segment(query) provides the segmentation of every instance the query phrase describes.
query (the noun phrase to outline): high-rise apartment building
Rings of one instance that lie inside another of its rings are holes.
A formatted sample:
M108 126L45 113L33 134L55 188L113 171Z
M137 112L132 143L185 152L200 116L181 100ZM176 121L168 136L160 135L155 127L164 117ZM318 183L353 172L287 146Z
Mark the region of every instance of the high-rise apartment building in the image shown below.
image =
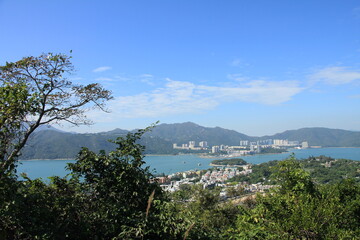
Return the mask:
M212 146L212 153L218 153L220 151L220 147L218 146Z
M240 146L248 146L249 145L249 141L247 140L240 140Z
M201 141L199 144L199 146L203 148L207 148L208 147L208 143L205 141Z
M301 148L304 148L302 149L307 148L309 147L309 146L308 142L305 141L301 143Z

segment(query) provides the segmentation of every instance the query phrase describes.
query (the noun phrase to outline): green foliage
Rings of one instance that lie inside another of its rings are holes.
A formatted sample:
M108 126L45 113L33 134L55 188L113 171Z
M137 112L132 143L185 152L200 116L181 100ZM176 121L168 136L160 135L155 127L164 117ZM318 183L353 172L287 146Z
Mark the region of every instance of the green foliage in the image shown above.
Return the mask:
M358 235L360 230L359 219L359 185L345 181L334 185L321 190L318 196L305 193L289 194L291 192L277 192L263 196L259 195L256 198L256 206L252 209L243 208L243 212L239 216L236 228L231 230L233 232L232 239L355 239ZM343 192L335 190L344 187L344 183L348 187L357 189L352 195L356 195L356 197L351 197L346 193L348 202L339 200Z
M151 174L148 169L143 167L144 162L142 153L143 147L137 143L140 138L149 128L134 133L130 133L125 137L121 137L114 141L118 148L107 155L104 151L97 154L84 148L79 154L76 163L68 165L71 175L67 178L52 177L49 184L44 183L41 179L32 180L24 176L25 180L17 180L13 178L1 178L0 212L2 217L0 221L0 236L11 239L149 239L180 239L191 224L176 213L172 204L168 202L167 198L157 183L150 183Z
M334 159L329 157L323 156L317 157L310 157L306 159L297 160L292 163L301 167L308 173L311 178L313 182L321 184L330 183L334 183L339 182L343 179L351 178L356 181L360 181L360 163L359 161L343 159ZM276 160L251 166L252 168L252 174L246 176L240 175L228 180L228 182L235 182L233 181L242 182L247 182L252 184L260 182L267 183L275 183L274 178L270 178L271 174L276 170L275 166L280 162Z
M171 194L171 199L176 203L177 213L180 216L188 222L192 223L191 229L188 233L188 239L224 239L224 233L228 227L235 226L236 221L239 210L237 206L230 203L226 203L221 201L219 196L220 188L208 189L204 189L202 185L199 184L195 185L184 185L180 190Z
M360 203L360 185L352 180L344 180L338 183L331 185L324 185L316 188L311 179L308 173L303 170L298 161L297 163L293 157L279 162L274 169L273 176L280 186L266 195L256 195L256 204L251 208L243 207L238 217L236 227L228 229L229 239L355 239L360 233L360 223L359 219L360 215L359 207Z
M118 146L116 150L107 155L104 151L96 154L84 148L79 154L77 162L73 164L69 164L69 168L73 174L73 178L79 179L83 179L80 184L84 194L84 198L94 199L95 201L88 202L88 212L92 209L98 209L89 216L92 226L102 226L99 235L108 238L116 236L126 230L131 232L132 228L136 228L138 223L142 221L147 207L147 201L149 197L154 190L156 199L162 199L162 193L158 185L149 183L151 175L147 168L141 168L144 162L142 153L143 147L136 143L145 130L141 130L133 134L129 133L126 137L119 137L115 142Z
M282 153L288 151L285 149L281 149L269 147L265 147L267 148L261 148L260 153L262 154L277 153Z
M311 179L309 174L303 170L299 162L296 160L294 154L290 158L279 162L274 168L272 176L276 183L280 184L280 191L285 192L298 192L307 193L311 194L315 192L315 187Z
M239 185L240 186L231 186L226 189L226 195L231 198L243 195L245 192L244 188L243 187Z
M15 166L15 161L5 161L9 156L12 151L17 147L16 142L14 144L14 140L19 136L20 129L21 130L23 121L26 116L33 114L38 102L34 100L34 98L30 96L25 83L15 83L1 82L0 89L0 113L1 111L0 120L0 172L12 172Z
M263 183L272 183L270 177L273 171L273 167L277 165L278 161L276 160L272 161L255 165L252 165L252 173L249 175L239 175L235 176L232 178L227 180L227 182L246 182L250 184Z
M360 162L358 161L343 159L334 159L329 157L323 156L317 157L310 157L309 159L305 159L300 161L303 165L305 170L309 172L311 177L313 178L315 182L322 183L329 183L338 182L344 179L351 178L357 180L355 181L360 181Z

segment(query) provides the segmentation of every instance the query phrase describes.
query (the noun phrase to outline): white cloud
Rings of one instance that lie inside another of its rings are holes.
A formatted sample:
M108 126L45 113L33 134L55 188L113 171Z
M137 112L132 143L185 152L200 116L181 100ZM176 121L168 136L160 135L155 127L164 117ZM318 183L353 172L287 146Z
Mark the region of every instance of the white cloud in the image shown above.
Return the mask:
M219 99L219 101L227 101L231 102L235 101L246 102L251 102L268 105L274 105L282 103L291 100L291 97L297 94L303 90L303 88L299 87L298 83L294 81L270 82L268 81L259 80L255 81L251 81L243 85L245 86L233 87L214 87L200 86L200 88L206 89L208 92L213 94L215 98Z
M95 69L93 69L93 72L97 73L98 72L102 72L107 71L113 68L109 67L110 66L101 66L103 67L99 67Z
M238 81L244 81L249 80L246 76L245 78L242 74L228 74L227 77L228 79Z
M136 81L140 83L144 83L150 85L155 85L154 82L155 77L153 75L149 74L139 74L141 75L131 76L117 75L110 77L99 77L95 79L96 81L109 82L121 82L132 81Z
M154 76L150 74L141 74L139 77L140 81L143 83L145 83L149 85L154 85L153 78L154 80Z
M100 77L95 79L97 81L115 81L111 78L105 77Z
M151 74L141 74L140 77L145 78L153 78L153 75Z
M334 85L347 84L360 79L360 71L350 70L346 67L328 67L319 70L310 76L310 80L314 82L323 82L327 84Z
M68 78L72 81L79 81L84 79L81 77L70 77L72 78Z
M303 88L299 87L298 83L293 81L274 82L260 81L251 81L235 87L230 87L198 85L190 82L176 81L168 79L164 87L158 88L152 91L130 96L124 96L118 97L109 104L114 120L120 118L126 118L155 117L189 113L198 113L213 109L222 104L229 102L250 102L271 105L279 104L290 100L295 95L301 92Z
M132 80L128 77L118 75L114 77L116 80L121 81L128 81Z
M230 63L230 66L237 67L246 67L250 66L250 64L239 58L237 58L233 59Z

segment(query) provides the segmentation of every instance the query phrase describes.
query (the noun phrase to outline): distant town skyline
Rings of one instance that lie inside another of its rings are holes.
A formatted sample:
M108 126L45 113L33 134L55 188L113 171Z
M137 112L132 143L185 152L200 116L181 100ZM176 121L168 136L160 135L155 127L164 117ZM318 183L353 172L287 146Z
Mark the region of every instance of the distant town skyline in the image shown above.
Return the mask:
M146 127L158 120L162 123L180 123L190 121L206 127L220 127L233 130L252 136L262 136L307 127L322 127L360 131L360 2L351 0L317 1L228 1L202 0L164 1L160 0L118 1L49 1L1 0L0 5L0 23L2 36L0 40L0 65L32 55L37 56L43 53L52 52L71 55L76 72L68 78L76 83L83 84L98 82L113 92L114 100L108 103L109 113L90 111L88 115L95 125L70 128L65 124L60 128L67 131L82 132L100 132L119 128L128 130Z

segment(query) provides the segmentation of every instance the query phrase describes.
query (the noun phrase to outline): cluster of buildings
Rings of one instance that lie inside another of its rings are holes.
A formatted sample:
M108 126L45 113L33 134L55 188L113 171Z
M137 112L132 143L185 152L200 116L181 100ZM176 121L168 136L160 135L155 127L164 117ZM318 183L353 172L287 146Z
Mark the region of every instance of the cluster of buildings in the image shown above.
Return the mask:
M241 166L243 170L233 167L228 167L219 169L217 168L205 171L194 171L192 170L184 172L172 174L168 176L164 177L158 177L153 181L157 181L164 190L170 192L174 192L180 190L180 186L184 184L193 185L197 184L201 184L205 188L212 188L216 186L223 188L220 194L221 197L226 198L227 196L227 190L229 187L242 188L246 194L247 193L262 192L274 186L272 185L266 185L259 183L255 184L239 183L236 185L230 185L225 182L237 175L247 175L252 173L251 164ZM178 179L180 177L181 175L181 179ZM173 180L177 178L177 179L179 180Z
M205 141L201 141L198 146L194 145L197 143L194 141L189 141L189 143L187 144L183 144L180 146L178 146L175 142L173 145L173 149L177 149L192 150L207 150L208 148L208 143Z
M152 180L157 181L165 191L174 192L180 190L180 186L184 184L192 185L197 184L201 184L205 188L211 188L217 186L222 187L221 196L227 198L227 189L230 187L241 188L246 193L263 192L275 186L271 185L268 185L260 183L254 184L248 184L244 182L229 186L226 181L238 175L247 175L252 173L251 164L241 166L243 170L233 167L216 168L205 171L192 171L194 170L174 174L164 177L159 177ZM240 140L238 146L219 145L209 146L208 141L202 141L197 145L195 141L190 141L187 143L179 145L175 143L173 145L173 149L196 150L206 150L214 154L220 153L225 154L229 157L242 156L251 154L260 153L262 148L273 148L277 149L292 148L308 148L309 146L308 142L290 141L282 139L267 139L256 141Z
M237 169L233 168L215 169L211 171L209 169L203 176L202 174L200 181L198 183L203 184L204 188L208 187L209 186L216 186L214 185L223 183L229 179L233 178L234 176L241 175L247 175L251 173L252 173L251 165L243 165L243 170L241 171Z
M237 175L247 175L252 173L251 165L243 165L243 171L236 168L225 168L221 169L215 168L211 170L207 170L206 172L202 171L197 171L191 170L184 172L180 173L176 173L169 175L166 177L159 177L155 179L165 191L173 192L180 189L180 185L185 184L193 185L194 184L202 184L204 188L214 187L215 186L223 183ZM182 176L180 180L172 180L180 177L178 176Z
M178 146L176 142L172 145L174 149L195 150L208 150L209 152L214 154L219 153L224 153L228 155L235 156L240 156L252 154L260 153L262 148L273 148L277 149L286 148L308 148L309 146L308 142L290 141L282 139L268 139L264 140L261 140L254 142L247 140L240 140L239 144L238 146L218 145L212 146L210 147L206 141L201 141L197 146L195 141L189 141L189 143L183 144Z

